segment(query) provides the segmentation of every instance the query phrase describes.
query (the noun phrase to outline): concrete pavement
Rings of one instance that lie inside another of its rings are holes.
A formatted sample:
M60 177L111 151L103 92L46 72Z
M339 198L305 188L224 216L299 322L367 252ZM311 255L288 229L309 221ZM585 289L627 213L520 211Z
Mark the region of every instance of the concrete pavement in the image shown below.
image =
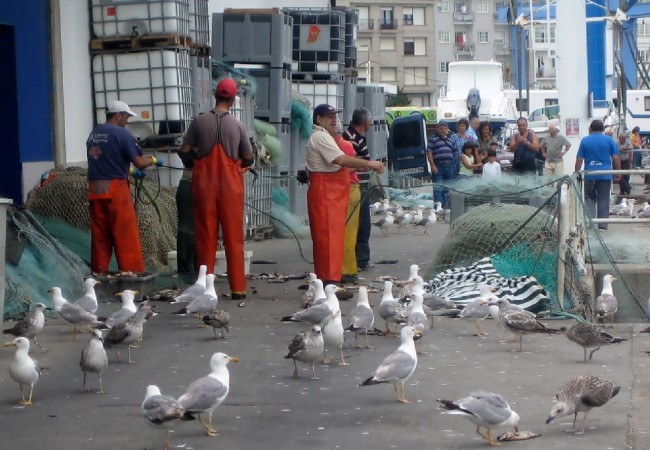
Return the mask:
M463 418L441 414L436 398L457 399L479 388L503 394L521 417L520 428L542 434L538 439L504 444L508 447L529 450L555 448L578 449L647 449L649 385L648 374L650 335L638 333L642 325L617 324L612 333L631 340L624 344L601 348L589 364L581 364L582 349L562 336L524 336L524 353L509 353L510 346L496 343L500 333L492 322L487 323L488 338L473 338L473 324L462 320L440 319L423 339L424 353L406 388L407 405L397 403L391 385L356 386L373 372L381 360L398 346L398 339L370 336L374 350L354 349L353 335L346 338L345 353L349 366L317 366L320 381L309 381L309 366L300 366L302 379L292 380L293 361L283 359L292 336L304 326L280 323L279 318L300 308L302 291L297 290L298 280L279 285L256 279L249 284L257 291L240 308L235 300L223 299L219 303L232 314L232 329L226 340L214 340L212 330L199 328L197 319L169 315L175 307L159 303L160 314L145 325L145 339L132 354L137 364L111 363L103 374L105 395L79 393L83 376L77 363L88 338L84 335L75 342L64 342L68 328L60 319L49 319L39 341L51 349L46 354L33 347L31 354L47 367L35 389L33 407L20 407L18 386L8 377L7 370L13 351L0 349L0 448L12 449L47 447L51 450L70 449L160 449L165 434L148 426L138 413L147 384L157 384L165 394L177 397L190 382L209 373L208 362L212 352L223 351L242 360L230 365L231 391L224 404L214 412L213 424L222 436L209 438L197 422L178 423L172 436L175 448L194 449L228 448L242 450L277 449L467 449L488 447L476 434L474 425ZM581 437L562 432L571 425L572 416L545 425L556 391L574 375L600 375L622 386L621 393L608 404L589 413L587 434ZM373 261L398 260L396 265L381 265L360 275L377 288L382 283L372 281L382 274L406 278L410 263L430 264L448 228L441 223L430 236L421 234L380 236L379 230L372 230ZM276 272L299 275L312 267L302 260L294 240L273 240L247 243L255 259L275 260L277 265L251 265L251 273ZM355 301L341 302L344 326ZM117 309L117 303L100 305L102 314ZM370 294L371 305L378 306L381 293ZM546 321L552 327L571 324L567 321ZM305 254L311 259L310 242L304 240ZM226 282L221 280L217 291L228 292ZM96 377L90 375L90 386L97 386ZM378 317L375 326L384 326Z

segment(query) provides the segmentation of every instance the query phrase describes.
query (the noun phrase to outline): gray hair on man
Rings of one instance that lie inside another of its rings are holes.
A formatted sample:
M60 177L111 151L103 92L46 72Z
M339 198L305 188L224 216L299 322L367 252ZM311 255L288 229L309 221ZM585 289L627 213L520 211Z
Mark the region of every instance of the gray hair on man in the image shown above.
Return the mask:
M354 110L352 115L351 122L352 125L365 125L371 117L370 111L365 108L361 107Z

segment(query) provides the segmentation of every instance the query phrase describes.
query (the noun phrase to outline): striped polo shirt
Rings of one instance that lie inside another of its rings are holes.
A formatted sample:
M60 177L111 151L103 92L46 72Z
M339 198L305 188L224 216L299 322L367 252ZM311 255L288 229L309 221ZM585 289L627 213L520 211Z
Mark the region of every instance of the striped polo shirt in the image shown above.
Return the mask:
M454 155L454 144L452 138L448 137L444 138L438 135L435 135L428 139L427 147L427 151L431 152L434 162L438 166L452 166L454 162L453 153Z

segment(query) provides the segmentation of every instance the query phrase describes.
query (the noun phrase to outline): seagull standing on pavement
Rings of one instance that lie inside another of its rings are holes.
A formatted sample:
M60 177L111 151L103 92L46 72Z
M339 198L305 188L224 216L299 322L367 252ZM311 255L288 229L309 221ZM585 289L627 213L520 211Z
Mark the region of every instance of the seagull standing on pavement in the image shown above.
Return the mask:
M43 351L47 351L47 348L38 343L37 336L42 330L44 326L45 318L44 313L45 305L41 303L36 303L33 308L24 318L20 320L11 328L3 330L3 334L10 334L16 337L25 337L28 339L34 339L34 343Z
M367 289L365 286L360 286L358 294L357 304L350 314L350 318L348 326L346 330L355 332L355 346L359 349L358 338L358 333L363 332L365 336L365 348L372 348L368 342L368 330L371 329L374 323L374 314L369 303Z
M600 295L596 300L596 313L597 319L602 321L603 327L605 326L605 318L609 316L613 327L614 316L618 308L618 301L613 293L612 282L617 280L617 278L607 273L603 278L603 287Z

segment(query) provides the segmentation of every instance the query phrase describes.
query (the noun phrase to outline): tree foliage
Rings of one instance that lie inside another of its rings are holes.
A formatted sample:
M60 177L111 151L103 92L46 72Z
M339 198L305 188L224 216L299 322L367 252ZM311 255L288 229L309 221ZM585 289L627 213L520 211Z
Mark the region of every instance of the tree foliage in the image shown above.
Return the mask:
M397 87L397 95L391 95L387 96L386 103L386 107L392 107L409 106L411 105L411 101L408 97L403 88Z

